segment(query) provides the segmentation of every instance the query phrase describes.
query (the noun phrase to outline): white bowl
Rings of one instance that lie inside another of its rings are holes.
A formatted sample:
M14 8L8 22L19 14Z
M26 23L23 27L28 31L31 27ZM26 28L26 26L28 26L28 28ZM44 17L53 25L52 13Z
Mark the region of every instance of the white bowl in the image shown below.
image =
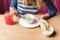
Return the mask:
M22 17L27 23L32 23L34 21L35 17L34 15L30 14L26 14ZM26 20L26 17L27 18L31 19L30 20ZM24 19L24 18L25 18L25 19Z
M32 24L28 24L25 20L24 21L22 17L19 21L19 23L22 27L29 28L33 28L39 26L39 21L36 17L37 22Z
M47 36L51 36L52 35L54 31L53 27L50 26L50 31L45 30L47 29L43 30L44 29L41 30L43 34L43 35Z

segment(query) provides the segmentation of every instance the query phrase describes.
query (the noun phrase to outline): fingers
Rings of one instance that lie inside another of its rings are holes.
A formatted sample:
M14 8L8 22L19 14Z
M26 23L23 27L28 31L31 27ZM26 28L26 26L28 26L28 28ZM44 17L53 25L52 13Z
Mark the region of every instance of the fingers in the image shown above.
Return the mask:
M39 18L41 19L45 19L45 15L43 15Z
M17 10L13 9L11 9L10 12L12 15L17 15L18 14Z
M49 14L44 14L46 15L42 15L40 19L44 19L45 20L49 18Z

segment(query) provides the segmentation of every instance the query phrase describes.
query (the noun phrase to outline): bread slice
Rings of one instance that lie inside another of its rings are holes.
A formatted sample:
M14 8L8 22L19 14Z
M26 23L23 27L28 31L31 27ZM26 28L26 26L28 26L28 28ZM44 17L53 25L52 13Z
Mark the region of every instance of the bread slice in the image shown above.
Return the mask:
M50 28L47 20L40 20L45 26L45 28L48 32Z
M42 21L40 21L40 26L42 31L46 30L46 28Z

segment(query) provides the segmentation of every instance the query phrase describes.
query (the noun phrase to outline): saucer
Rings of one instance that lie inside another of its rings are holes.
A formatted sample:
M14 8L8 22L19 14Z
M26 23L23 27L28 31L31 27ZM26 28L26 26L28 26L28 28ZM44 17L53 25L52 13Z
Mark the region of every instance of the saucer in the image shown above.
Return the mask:
M36 18L34 19L38 22L34 23L30 23L30 24L26 22L22 17L19 21L19 24L24 27L29 28L33 28L38 26L39 24L39 20Z

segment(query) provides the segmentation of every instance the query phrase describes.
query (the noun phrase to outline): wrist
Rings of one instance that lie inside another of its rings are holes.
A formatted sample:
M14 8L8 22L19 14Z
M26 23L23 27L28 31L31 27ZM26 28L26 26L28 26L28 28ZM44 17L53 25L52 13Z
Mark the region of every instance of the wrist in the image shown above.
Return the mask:
M16 8L14 7L10 7L9 10L14 10L12 9L16 10Z

